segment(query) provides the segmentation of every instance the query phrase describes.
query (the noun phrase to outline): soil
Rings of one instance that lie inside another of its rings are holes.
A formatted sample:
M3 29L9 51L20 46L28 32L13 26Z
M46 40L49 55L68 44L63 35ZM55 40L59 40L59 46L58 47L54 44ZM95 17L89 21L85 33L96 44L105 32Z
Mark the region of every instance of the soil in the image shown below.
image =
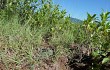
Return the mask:
M97 60L96 59L92 59L94 58L89 54L91 53L90 50L92 50L86 47L88 46L84 46L83 44L83 46L76 44L71 44L70 47L70 51L74 51L68 56L72 56L70 57L63 55L59 57L54 61L51 60L53 59L47 58L49 59L45 59L45 58L40 61L42 62L38 64L38 63L35 64L34 62L34 66L33 64L26 63L25 61L22 65L21 63L21 66L17 66L17 65L16 63L12 63L10 62L7 68L6 66L1 60L0 63L0 70L8 70L6 69L11 70L86 70L93 69L91 68L93 61ZM54 53L55 49L51 44L50 46L47 39L45 40L44 41L41 46L43 46L41 47L45 50L48 48L52 49ZM98 69L98 70L106 70L110 70L110 64L106 65L101 65L103 66L99 68L101 69ZM13 56L12 52L13 53L10 49L8 53L7 54L11 57L12 54ZM31 67L33 65L33 68L33 69Z
M63 57L60 57L56 60L58 61L53 62L50 60L43 60L43 62L42 63L38 65L39 64L34 65L34 67L35 65L34 70L70 70L69 66L67 65L67 61L68 61L67 57L61 56ZM29 66L31 66L29 64L25 64L21 66L22 67L18 69L20 70L31 70ZM12 63L10 63L8 70L13 70L11 69L17 70L17 68L16 64ZM0 66L0 70L7 70L5 64L4 65L1 61Z

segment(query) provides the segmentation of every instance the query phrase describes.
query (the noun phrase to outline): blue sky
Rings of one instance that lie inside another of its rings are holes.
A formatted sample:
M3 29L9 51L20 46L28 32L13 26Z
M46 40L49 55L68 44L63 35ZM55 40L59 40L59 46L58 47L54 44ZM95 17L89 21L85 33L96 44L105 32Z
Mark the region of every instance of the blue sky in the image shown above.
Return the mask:
M61 6L60 9L66 9L68 15L69 13L71 16L72 17L77 18L82 20L86 19L87 15L87 12L91 14L98 14L98 15L103 11L110 11L110 0L54 0L52 1L56 4L59 4Z

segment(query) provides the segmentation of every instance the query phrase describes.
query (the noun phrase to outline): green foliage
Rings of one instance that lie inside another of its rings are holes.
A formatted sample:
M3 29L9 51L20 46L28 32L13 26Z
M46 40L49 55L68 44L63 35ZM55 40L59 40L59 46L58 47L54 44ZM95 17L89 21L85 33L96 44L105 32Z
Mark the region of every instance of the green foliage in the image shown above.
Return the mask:
M88 20L85 20L83 25L85 29L85 32L89 33L87 32L89 32L90 37L89 38L91 41L92 47L98 48L96 49L98 50L94 50L92 53L93 57L97 60L103 59L102 60L102 64L104 64L108 62L109 62L110 59L108 54L110 50L110 36L109 38L110 34L110 31L109 33L110 27L110 19L109 21L110 15L109 16L110 13L108 12L104 12L106 13L101 13L100 18L102 19L96 19L96 15L95 13L92 17L89 13L87 19ZM100 65L99 68L101 65L100 63Z
M106 63L110 61L110 58L106 57L108 58L104 58L102 61L102 64Z
M70 52L70 44L75 43L86 47L92 49L91 55L95 61L93 61L93 65L99 66L95 68L101 67L101 65L106 64L110 61L109 54L108 54L110 51L110 12L101 13L100 18L100 19L96 17L96 14L92 15L91 16L88 12L87 15L87 20L85 20L83 24L75 24L70 21L70 17L68 16L66 16L66 12L65 10L61 10L59 9L59 5L54 5L52 1L50 0L5 0L7 1L1 4L3 5L0 5L2 8L0 11L0 56L0 60L3 61L3 62L8 69L10 62L15 63L18 67L23 63L28 62L26 63L31 64L30 66L31 68L30 69L42 59L46 59L51 57L50 56L57 58L58 57L61 55L68 55ZM50 46L53 46L54 50L54 51L50 49L50 48L45 51L40 50L44 47L46 47L46 45L42 46L43 44L44 43L45 43ZM100 65L97 61L101 59L102 59Z
M68 51L68 45L74 41L74 34L76 30L76 29L73 28L75 27L73 24L72 25L69 17L65 17L66 13L66 11L64 10L59 10L59 6L57 5L53 5L52 1L50 0L42 0L42 2L39 0L32 0L34 1L26 0L7 0L5 8L4 7L1 11L0 9L0 46L0 59L6 67L7 69L9 68L11 63L15 63L17 67L21 67L19 66L25 63L26 63L30 65L30 69L34 66L32 65L38 64L42 59L46 59L51 57L50 56L57 58L59 55L63 55L64 53ZM55 52L56 53L52 54L53 50L49 49L46 51L42 51L42 48L46 47L46 45L42 46L46 39L43 38L47 37L51 39L46 42L48 46L48 42L50 47L50 45L52 45L54 46ZM49 37L52 36L51 38ZM34 4L35 2L35 6ZM61 51L62 49L62 53ZM3 50L4 49L6 50Z

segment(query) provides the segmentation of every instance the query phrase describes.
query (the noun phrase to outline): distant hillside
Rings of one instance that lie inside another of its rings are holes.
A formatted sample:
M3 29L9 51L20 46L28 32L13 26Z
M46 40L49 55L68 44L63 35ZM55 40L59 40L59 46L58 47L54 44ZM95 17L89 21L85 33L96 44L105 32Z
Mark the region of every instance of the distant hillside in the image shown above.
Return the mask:
M83 21L79 19L75 18L72 18L71 16L70 20L74 23L83 23Z

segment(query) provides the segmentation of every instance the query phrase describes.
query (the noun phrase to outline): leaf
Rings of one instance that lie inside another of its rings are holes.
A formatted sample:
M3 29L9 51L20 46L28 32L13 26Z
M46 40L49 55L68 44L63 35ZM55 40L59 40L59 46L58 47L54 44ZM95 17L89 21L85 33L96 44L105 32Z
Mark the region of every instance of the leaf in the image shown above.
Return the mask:
M110 12L106 12L105 15L105 16L108 20L108 17L110 13Z
M104 43L103 46L104 49L108 49L109 43L107 42L108 43Z
M91 17L94 18L96 17L96 14L95 14Z
M95 51L91 54L95 57L99 56L99 51Z
M107 32L110 32L110 29L106 29Z
M91 16L88 12L87 14L87 17L90 18L91 18Z
M104 64L110 61L110 58L107 57L102 60L102 64Z

